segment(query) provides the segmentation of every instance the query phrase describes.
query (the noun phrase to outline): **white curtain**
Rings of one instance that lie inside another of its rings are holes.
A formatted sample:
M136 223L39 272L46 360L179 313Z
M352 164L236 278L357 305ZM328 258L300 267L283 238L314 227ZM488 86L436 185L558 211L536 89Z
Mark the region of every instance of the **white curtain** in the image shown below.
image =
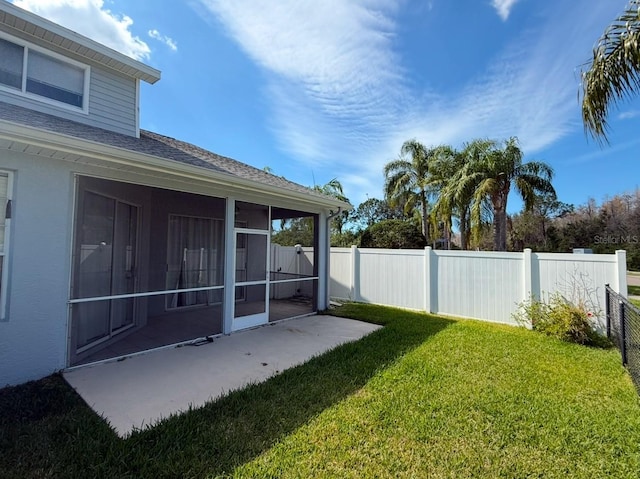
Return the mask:
M170 215L169 220L168 250L167 259L167 289L185 289L212 286L219 286L223 284L223 258L224 250L223 246L224 224L222 220L174 215ZM207 305L220 302L222 296L219 290L209 291L184 292L168 295L166 307L170 309L199 305Z

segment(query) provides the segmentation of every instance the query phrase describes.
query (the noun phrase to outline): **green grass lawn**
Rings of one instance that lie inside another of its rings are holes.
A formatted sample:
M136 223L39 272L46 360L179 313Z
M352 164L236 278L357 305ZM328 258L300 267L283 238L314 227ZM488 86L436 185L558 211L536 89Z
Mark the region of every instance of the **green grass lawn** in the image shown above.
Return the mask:
M629 296L630 295L639 296L640 296L640 286L630 285L627 286Z
M473 321L457 321L385 307L347 304L333 313L385 324L384 328L358 341L338 348L262 383L232 394L201 409L168 419L154 428L120 440L101 419L92 413L59 376L0 391L0 477L116 477L120 478L191 477L422 477L445 478L488 477L637 478L640 470L640 401L615 349L598 349L559 342L528 330Z

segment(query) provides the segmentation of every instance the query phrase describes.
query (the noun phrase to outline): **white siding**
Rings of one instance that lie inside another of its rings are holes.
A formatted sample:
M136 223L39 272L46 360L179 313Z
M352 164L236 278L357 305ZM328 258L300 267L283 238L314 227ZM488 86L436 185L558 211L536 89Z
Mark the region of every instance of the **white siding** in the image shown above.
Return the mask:
M89 113L88 124L124 134L135 135L136 131L135 117L136 103L136 84L135 80L97 68L92 68L89 102Z
M37 99L6 91L0 91L0 101L56 116L62 118L132 136L136 135L135 113L136 109L136 80L96 67L92 67L91 72L89 92L89 110L87 114L64 107L58 107L50 103L41 102Z

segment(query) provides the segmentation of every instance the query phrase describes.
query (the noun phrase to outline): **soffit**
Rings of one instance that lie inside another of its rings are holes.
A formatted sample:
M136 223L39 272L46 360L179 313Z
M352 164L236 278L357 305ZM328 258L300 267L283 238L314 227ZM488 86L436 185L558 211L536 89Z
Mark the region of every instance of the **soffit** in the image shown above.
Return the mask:
M30 36L91 61L110 68L131 77L145 81L152 84L160 79L160 71L109 48L79 34L17 7L4 1L0 1L0 26L4 26L7 31L14 30Z

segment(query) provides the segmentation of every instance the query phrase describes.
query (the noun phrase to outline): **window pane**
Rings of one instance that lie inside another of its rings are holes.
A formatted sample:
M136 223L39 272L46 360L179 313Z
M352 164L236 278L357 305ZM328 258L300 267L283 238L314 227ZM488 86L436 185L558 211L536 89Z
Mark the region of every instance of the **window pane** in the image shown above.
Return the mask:
M2 39L0 39L0 84L6 85L14 88L21 89L22 85L23 55L24 50L22 46L17 45Z
M82 107L83 103L84 79L84 70L29 49L28 58L26 91L75 106Z
M81 298L107 296L112 293L111 288L115 207L115 200L90 192L84 192L84 210L81 222L81 229L79 241L79 261L76 280L76 297Z

